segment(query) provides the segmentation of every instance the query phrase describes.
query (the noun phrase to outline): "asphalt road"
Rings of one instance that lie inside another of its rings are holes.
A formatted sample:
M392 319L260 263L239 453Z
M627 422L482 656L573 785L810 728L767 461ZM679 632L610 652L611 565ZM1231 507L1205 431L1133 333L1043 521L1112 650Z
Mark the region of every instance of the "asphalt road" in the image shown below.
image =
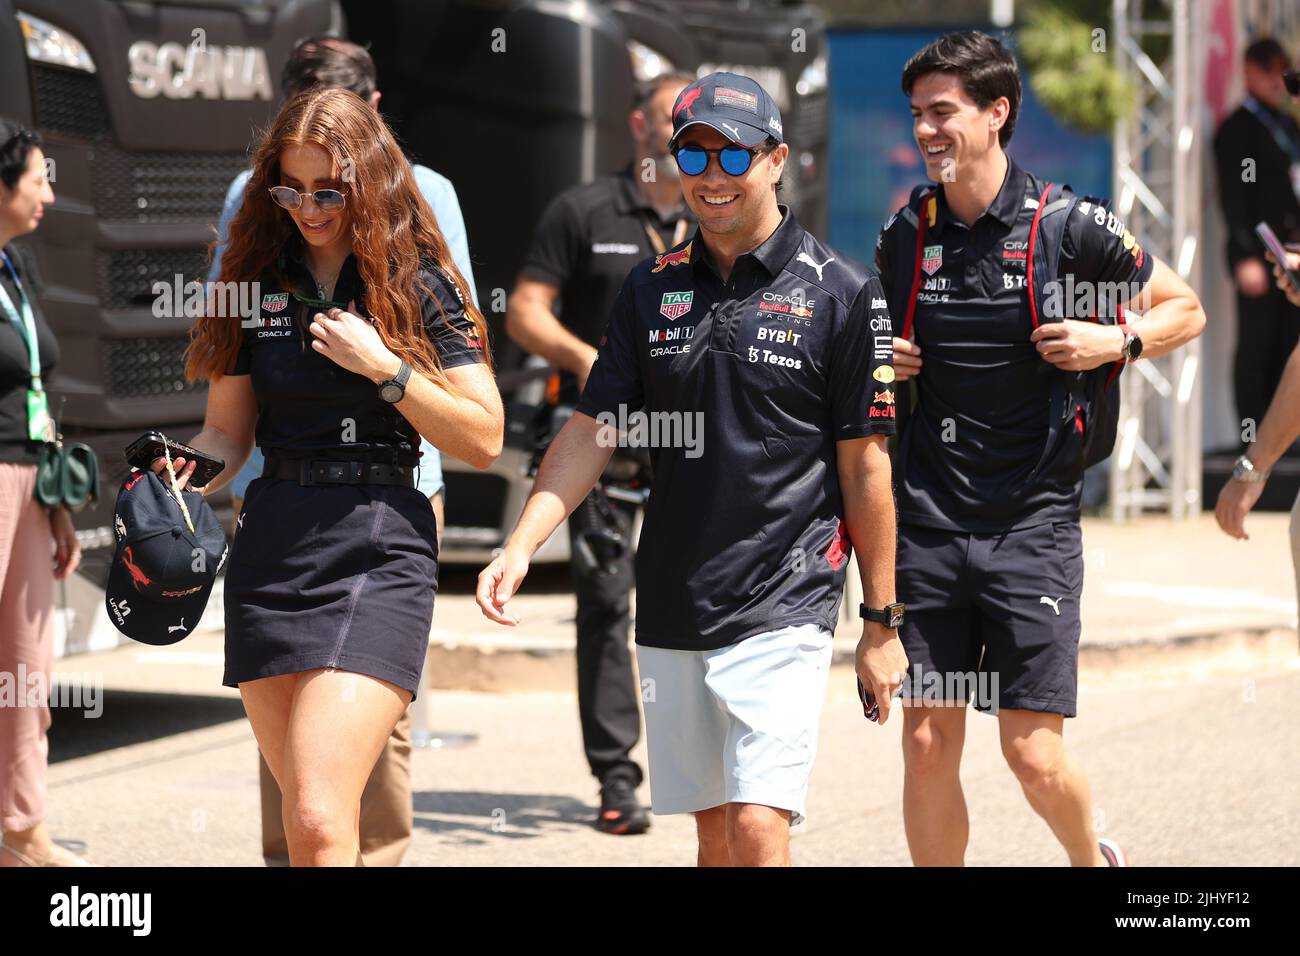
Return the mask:
M1067 723L1067 741L1091 779L1101 829L1124 844L1135 865L1300 865L1300 671L1291 644L1283 655L1235 654L1163 670L1136 668L1119 675L1084 674L1078 718ZM255 743L236 696L108 690L99 720L60 710L51 737L49 820L57 836L84 840L94 861L111 865L260 865ZM693 822L682 816L658 818L644 837L610 837L590 828L598 793L582 758L574 695L557 691L493 694L435 691L431 698L436 730L470 736L464 745L414 753L415 833L406 865L674 865L694 862ZM820 753L812 781L808 819L793 835L795 864L894 866L909 863L902 827L899 721L879 728L862 720L850 670L836 667L824 711ZM973 831L966 862L973 865L1058 865L1065 859L1046 827L1029 809L999 752L994 718L971 713L963 772Z

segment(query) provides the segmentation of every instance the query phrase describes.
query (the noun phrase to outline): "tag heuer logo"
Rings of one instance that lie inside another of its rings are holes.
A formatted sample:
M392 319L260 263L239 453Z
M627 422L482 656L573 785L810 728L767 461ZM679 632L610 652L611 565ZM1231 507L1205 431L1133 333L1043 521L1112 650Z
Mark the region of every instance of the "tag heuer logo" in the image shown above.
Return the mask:
M262 301L262 309L267 312L278 313L284 310L288 306L289 295L286 293L268 294L263 296Z
M672 292L664 293L661 303L660 313L670 320L675 320L690 311L693 298L693 291L686 292Z
M924 248L923 256L921 262L921 267L926 274L932 275L940 269L942 264L942 245L932 245Z

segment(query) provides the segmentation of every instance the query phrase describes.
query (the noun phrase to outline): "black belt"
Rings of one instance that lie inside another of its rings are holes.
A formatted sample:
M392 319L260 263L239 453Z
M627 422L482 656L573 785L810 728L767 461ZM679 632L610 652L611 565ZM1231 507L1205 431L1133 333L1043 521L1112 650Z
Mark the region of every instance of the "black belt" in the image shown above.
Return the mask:
M416 487L413 468L406 466L350 460L342 460L266 455L262 477L293 480L304 486L334 484L358 485L362 484Z

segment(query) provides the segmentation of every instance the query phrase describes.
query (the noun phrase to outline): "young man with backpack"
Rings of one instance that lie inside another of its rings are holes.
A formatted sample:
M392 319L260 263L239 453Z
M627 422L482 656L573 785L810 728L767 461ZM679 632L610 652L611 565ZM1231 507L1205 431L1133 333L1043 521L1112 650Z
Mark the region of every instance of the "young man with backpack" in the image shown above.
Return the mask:
M1095 835L1087 779L1062 746L1063 718L1075 715L1083 562L1079 518L1083 469L1110 454L1119 410L1118 374L1126 361L1166 354L1200 334L1206 320L1195 293L1164 263L1149 255L1106 207L1020 169L1005 153L1022 99L1018 68L1010 53L993 37L971 31L945 35L914 55L903 70L902 89L911 101L915 137L931 179L884 228L877 242L877 264L894 319L893 360L898 381L915 381L914 406L906 384L898 389L900 448L895 470L899 511L898 598L908 609L900 634L911 665L904 701L904 820L911 855L916 865L961 865L970 830L959 775L967 703L974 689L977 709L997 714L1003 753L1033 809L1048 823L1074 865L1126 865L1120 848ZM1123 305L1142 311L1140 320L1125 316Z

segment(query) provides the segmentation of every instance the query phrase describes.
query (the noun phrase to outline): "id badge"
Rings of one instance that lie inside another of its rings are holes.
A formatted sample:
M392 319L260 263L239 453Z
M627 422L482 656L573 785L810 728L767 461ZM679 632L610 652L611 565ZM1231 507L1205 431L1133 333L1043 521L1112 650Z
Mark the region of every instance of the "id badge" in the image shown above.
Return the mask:
M27 406L28 436L31 441L50 442L55 441L54 425L49 413L47 393L42 390L27 389Z

